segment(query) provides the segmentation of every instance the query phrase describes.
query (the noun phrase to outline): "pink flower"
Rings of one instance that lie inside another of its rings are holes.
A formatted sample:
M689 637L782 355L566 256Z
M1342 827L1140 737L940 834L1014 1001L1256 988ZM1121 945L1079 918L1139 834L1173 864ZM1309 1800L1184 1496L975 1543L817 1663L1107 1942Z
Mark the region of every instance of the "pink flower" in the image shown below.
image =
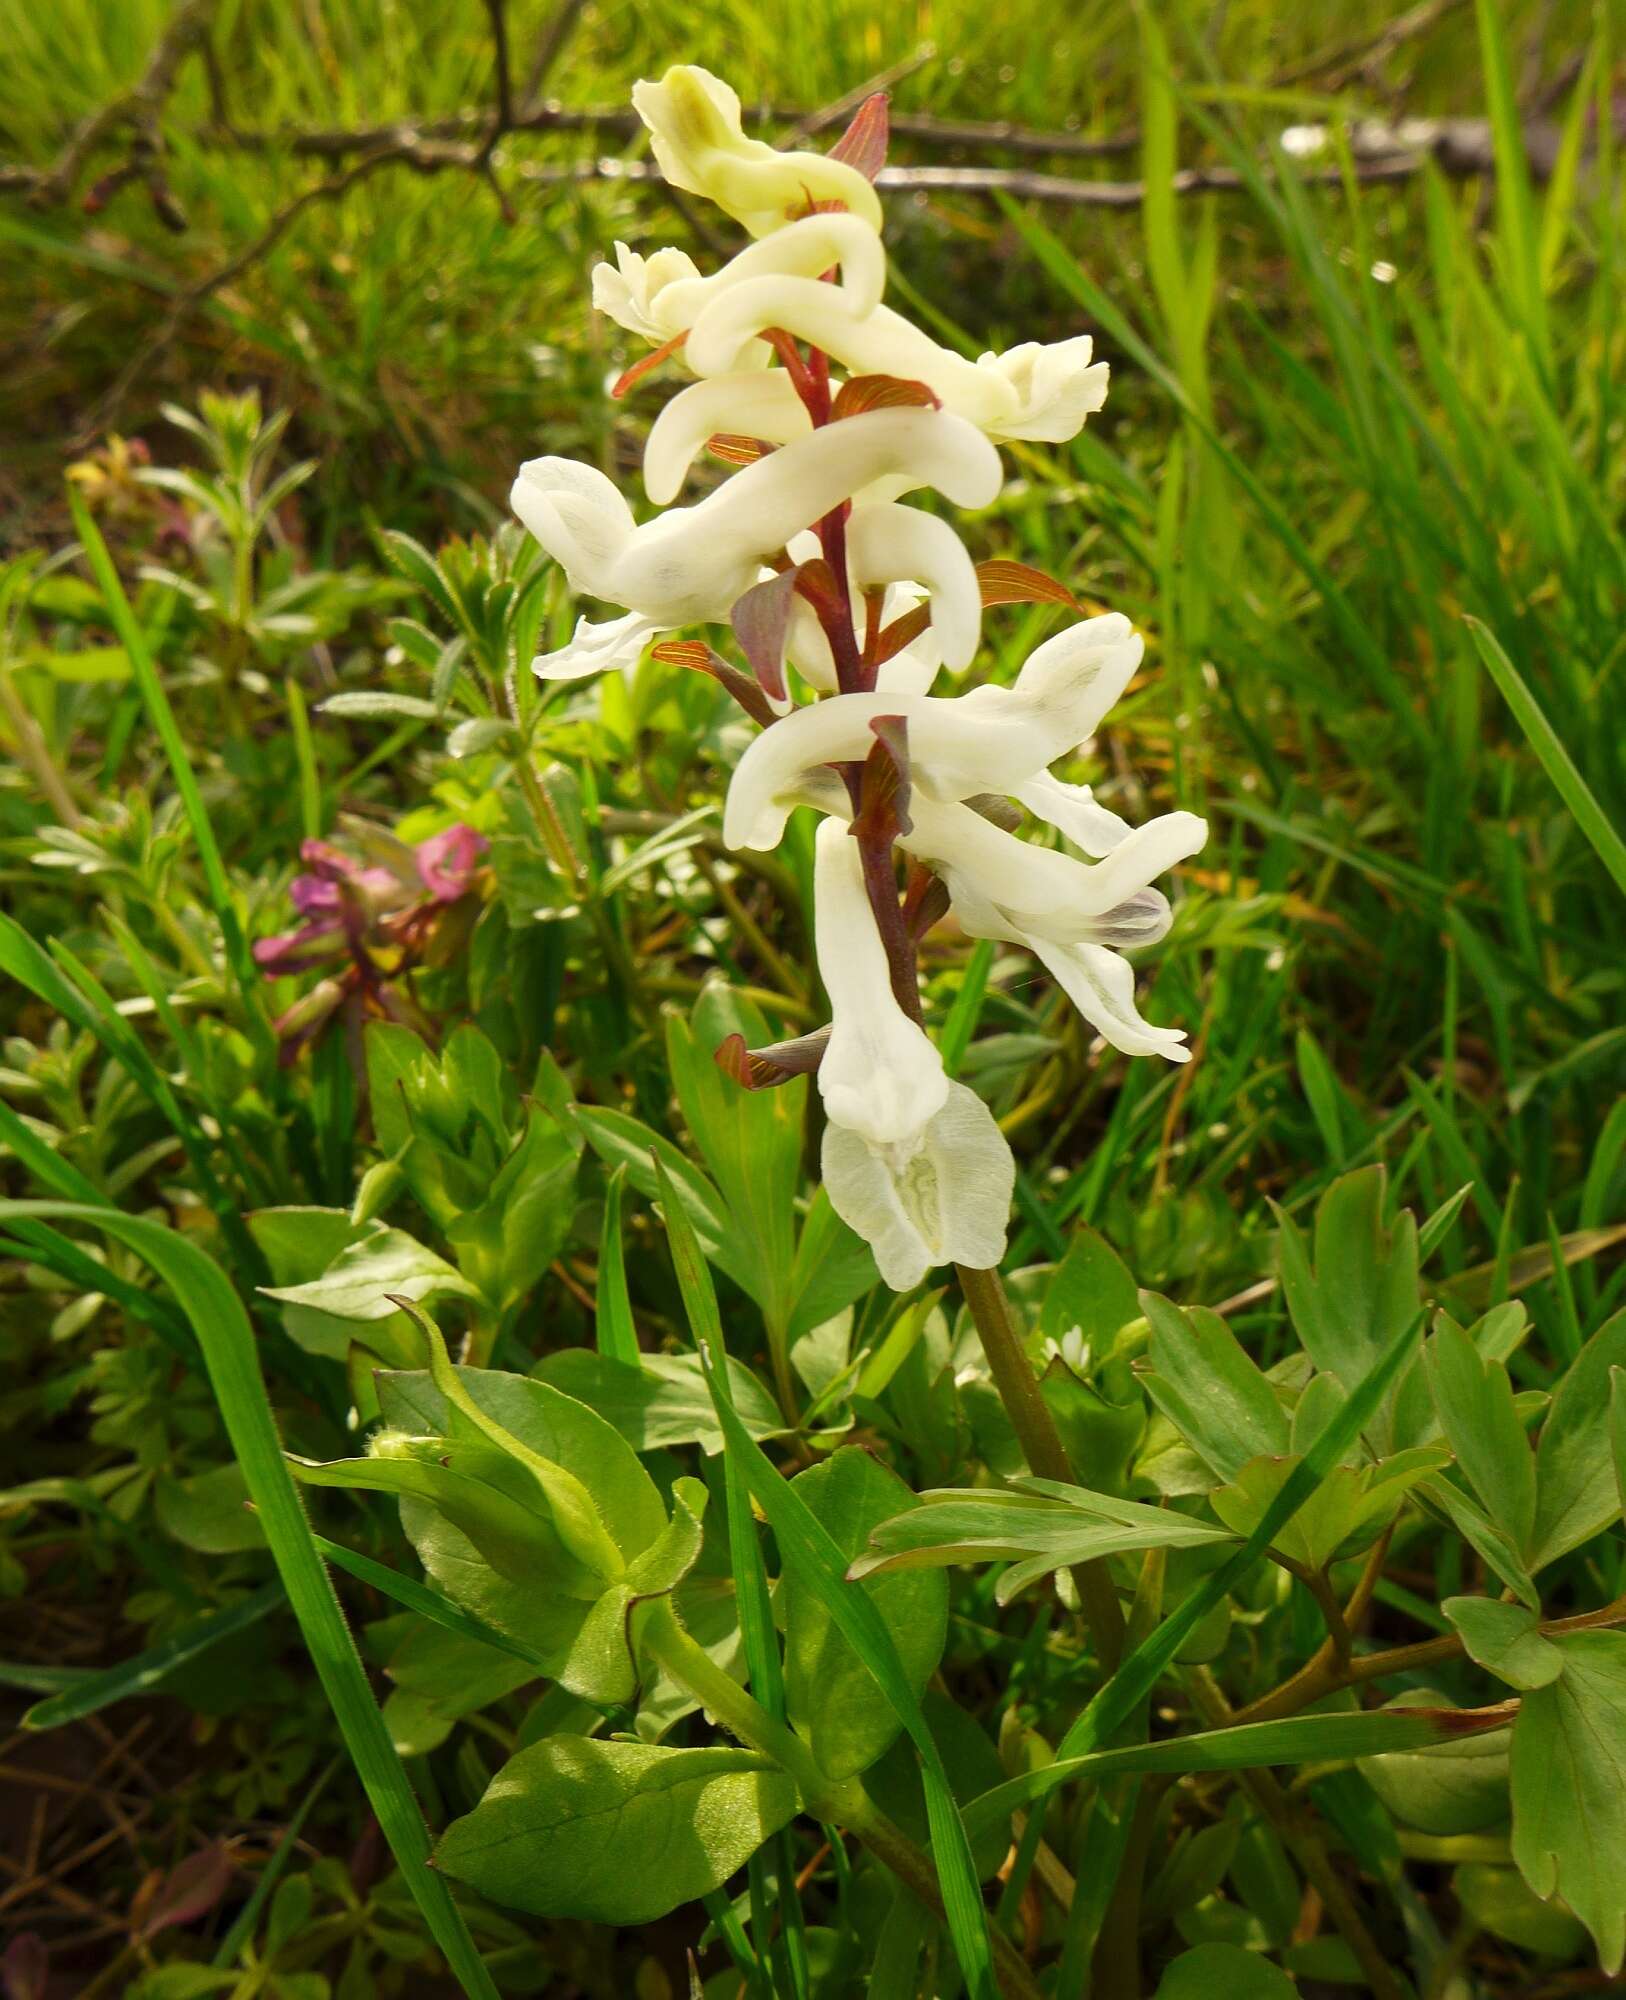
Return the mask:
M415 851L417 871L423 883L437 902L453 902L466 893L475 872L488 849L487 841L466 824L456 823L441 833L419 844Z
M405 1002L389 992L389 982L416 964L431 941L440 912L468 895L489 845L473 828L457 823L411 850L399 844L387 863L366 864L330 843L314 839L303 842L299 855L306 868L290 885L290 899L303 922L296 928L254 942L254 961L270 979L318 969L328 974L276 1023L287 1061L345 1006L388 1018L398 1018Z

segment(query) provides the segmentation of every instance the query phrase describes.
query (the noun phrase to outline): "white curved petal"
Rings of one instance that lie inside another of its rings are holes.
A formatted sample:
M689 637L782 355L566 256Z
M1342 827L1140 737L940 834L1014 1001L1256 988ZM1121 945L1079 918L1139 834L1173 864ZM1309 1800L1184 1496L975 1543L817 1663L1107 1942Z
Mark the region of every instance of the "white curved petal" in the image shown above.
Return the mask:
M691 326L684 356L696 373L705 376L737 369L742 352L768 329L779 328L824 350L850 374L884 374L925 383L949 410L987 430L1016 417L1019 407L1018 390L1002 375L956 355L883 304L865 313L855 312L840 291L815 279L790 276L764 276L736 284L712 300Z
M671 287L700 278L699 270L685 252L672 247L662 248L645 258L617 239L614 265L602 260L592 271L593 306L627 330L659 346L680 328L665 329L662 302Z
M1126 902L1174 864L1199 850L1206 840L1206 822L1189 813L1168 813L1132 831L1103 859L1093 864L1027 843L964 807L934 804L921 783L910 807L914 824L903 843L942 872L957 906L982 898L999 910L1012 935L1069 943L1094 936L1096 921ZM793 716L776 726L775 735L798 719Z
M840 272L833 291L849 312L861 318L880 305L887 274L885 250L873 225L850 213L833 212L808 216L789 223L745 248L714 273L703 277L695 270L675 276L652 302L653 316L661 323L663 340L690 329L704 310L726 291L761 278L792 277L815 280L831 269Z
M1157 1027L1144 1021L1134 1003L1134 974L1128 962L1102 946L1086 943L1063 946L1033 940L1032 949L1081 1014L1111 1046L1129 1055L1160 1055L1179 1064L1191 1059L1182 1030Z
M629 505L611 481L595 468L565 458L549 457L524 463L511 491L510 503L516 515L544 549L563 568L573 589L621 603L613 587L614 569L637 527Z
M950 1083L946 1100L914 1146L872 1147L855 1130L832 1123L826 1126L821 1161L824 1184L836 1212L870 1245L883 1280L896 1291L910 1290L935 1266L953 1261L977 1269L993 1268L1002 1259L1014 1182L1014 1159L988 1107L965 1085Z
M1047 770L1011 789L1011 795L1030 812L1056 828L1085 853L1095 858L1105 857L1132 832L1128 822L1096 801L1088 785L1072 785L1056 778Z
M1159 942L1167 935L1172 925L1173 911L1166 896L1152 886L1136 892L1124 902L1090 921L1089 942L1117 951L1138 950Z
M630 669L636 666L646 645L663 627L635 613L617 620L598 623L579 618L570 642L559 650L534 657L531 670L542 680L575 680L613 669Z
M855 169L822 153L779 150L743 135L739 97L727 84L696 65L675 65L658 82L640 81L632 89L633 104L651 132L654 154L662 174L672 186L710 199L757 237L770 233L817 201L837 201L880 230L881 208L872 185Z
M1125 617L1114 613L1089 618L1055 633L1028 657L1018 674L1013 690L1032 706L1066 718L1067 749L1075 748L1094 734L1102 719L1123 693L1143 658L1144 642ZM998 690L982 687L966 698L980 702L989 700Z
M827 638L810 605L802 598L796 596L792 601L786 636L786 658L809 685L822 692L836 692L838 681L834 661Z
M816 1075L828 1118L876 1145L913 1143L946 1099L949 1087L940 1056L921 1027L902 1011L892 991L888 962L866 889L857 842L841 822L827 818L819 828L815 851L815 941L820 973L832 1005L832 1032Z
M916 580L931 599L931 628L945 664L956 670L971 664L980 635L982 600L976 568L957 533L943 519L890 501L854 509L847 525L848 572L853 585L862 588L902 579Z
M1106 364L1092 364L1093 341L1086 335L1051 344L1025 343L1001 355L987 352L975 364L1008 384L1016 396L1016 411L991 428L992 434L1003 438L1059 443L1075 438L1088 416L1103 406L1107 394L1109 370Z
M915 484L934 486L961 507L983 505L998 492L998 454L974 428L940 412L905 408L875 411L811 433L746 467L693 507L670 509L639 527L615 486L594 468L556 457L531 461L522 467L511 497L515 510L547 552L563 565L572 586L669 626L723 618L734 601L755 581L761 560L875 478L888 473L908 474ZM918 542L931 551L948 587L951 553L962 562L959 597L971 562L944 523L936 523ZM913 574L915 566L903 562L892 574Z
M695 460L713 435L728 433L760 438L779 445L807 434L812 427L808 411L782 368L718 376L692 384L667 401L653 424L645 447L644 476L646 490L653 503L664 506L676 498Z

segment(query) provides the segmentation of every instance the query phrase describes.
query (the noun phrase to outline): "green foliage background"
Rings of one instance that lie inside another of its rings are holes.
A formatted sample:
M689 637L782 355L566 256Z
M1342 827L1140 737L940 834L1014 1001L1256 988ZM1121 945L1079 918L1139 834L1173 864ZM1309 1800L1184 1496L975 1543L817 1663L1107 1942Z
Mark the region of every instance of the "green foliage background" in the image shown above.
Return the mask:
M1149 668L1106 737L1098 769L1135 816L1183 804L1214 823L1153 969L1152 1016L1188 1025L1199 1059L1182 1072L1099 1054L1030 968L934 935L925 958L928 1010L1012 1135L1022 1167L1009 1268L1019 1303L1034 1343L1083 1323L1099 1364L1123 1329L1102 1238L1142 1286L1215 1307L1262 1367L1320 1353L1277 1245L1343 1175L1383 1162L1387 1209L1429 1218L1426 1290L1467 1324L1517 1298L1532 1330L1503 1357L1521 1397L1543 1397L1620 1305L1625 1132L1619 890L1624 595L1616 21L1580 0L1428 8L1411 33L1361 7L940 6L600 4L574 17L544 88L565 105L623 107L633 78L694 59L756 99L815 110L902 64L895 109L1135 139L1127 152L1055 160L900 138L891 156L1145 180L1146 199L1118 211L942 191L889 197L889 251L900 302L968 352L1088 329L1115 368L1110 404L1071 448L1020 447L1001 503L970 526L975 555L1018 554L1146 631ZM516 462L543 449L633 471L652 398L605 396L631 345L587 308L587 271L611 242L719 247L657 184L548 173L635 146L620 128L508 134L481 176L388 164L321 200L171 327L174 301L242 254L327 170L269 135L439 118L492 102L491 18L478 0L223 0L208 34L222 95L191 58L161 118L174 231L136 180L97 208L46 201L0 191L0 471L7 749L41 749L0 779L0 887L26 943L7 946L5 1191L110 1204L192 1238L231 1272L292 1448L338 1459L349 1398L371 1414L351 1322L311 1308L301 1336L258 1292L318 1282L263 1210L324 1211L335 1257L377 1219L408 1237L389 1278L470 1317L507 1364L579 1371L593 1341L689 1353L641 1134L702 1143L716 971L747 987L770 1033L820 1018L806 958L806 841L735 875L705 817L735 751L711 685L653 666L579 711L544 702L522 671L532 641L573 621L561 583L491 536ZM349 1861L367 1834L331 1718L280 1605L184 1320L130 1249L38 1215L9 1225L0 1408L20 1447L0 1509L6 1640L26 1701L181 1635L165 1698L190 1733L161 1769L181 1802L89 1875L114 1943L34 1924L87 1989L172 2000L212 1955L234 1991L339 2000L438 1980L403 1877ZM336 1036L279 1067L270 1022L303 988L261 981L246 944L283 927L300 838L390 829L413 842L460 818L490 839L489 874L412 982L422 1026L476 1023L505 1080L474 1049L430 1109L435 1145L403 1166ZM767 1201L761 1229L706 1233L753 1436L790 1397L814 1429L853 1399L915 1489L1004 1465L975 1392L960 1401L838 1257L829 1217L775 1206L725 1133L706 1165L730 1216ZM1413 1922L1421 1895L1450 1932L1447 1975L1510 1994L1589 1952L1565 1911L1521 1900L1506 1840L1373 1821L1382 1775L1331 1813L1346 1855ZM559 1688L528 1709L512 1661L448 1667L367 1579L343 1589L435 1825L470 1806L504 1752L570 1722ZM159 0L0 0L0 153L44 167L76 123L137 76L170 10ZM487 1908L475 1930L513 1991L680 1991L688 1931L521 1925ZM1033 1664L981 1574L956 1577L949 1682L991 1740L1013 1683L1058 1739L1088 1690ZM1365 179L1336 139L1347 115L1486 118L1500 176ZM1389 1645L1447 1625L1439 1603L1508 1580L1438 1532L1415 1542L1378 1608ZM1238 1703L1316 1643L1312 1604L1247 1602L1264 1636L1226 1656ZM1621 1588L1618 1521L1545 1573L1546 1613L1589 1612ZM523 1157L514 1185L564 1187L537 1250L467 1193ZM145 1929L185 1863L229 1841L228 1868L203 1917ZM1216 1894L1194 1834L1152 1882L1159 1923ZM395 1568L403 1558L388 1510L318 1510L323 1533ZM1055 617L1031 606L990 613L987 673L1007 675ZM112 554L41 576L37 559L72 540L68 467ZM1235 1870L1221 1899L1257 1917L1284 1894L1274 1850ZM511 0L506 31L523 81L552 10ZM1236 192L1176 199L1169 173L1198 162L1239 176ZM115 431L188 479L141 486L105 441ZM417 1365L410 1322L368 1324L369 1360ZM1313 186L1277 150L1286 131L1327 124ZM272 429L240 405L179 426L205 391L255 391ZM859 1296L833 1361L794 1343ZM1527 1692L1562 1737L1576 1678ZM710 1541L701 1572L722 1593L740 1558ZM800 1126L780 1106L785 1187L795 1185ZM1456 1659L1451 1700L1497 1698ZM812 1851L767 1847L779 1882ZM1446 1432L1466 1473L1484 1439ZM1606 1840L1607 1776L1584 1839ZM297 1810L312 1848L276 1845ZM626 1312L604 1329L622 1256Z

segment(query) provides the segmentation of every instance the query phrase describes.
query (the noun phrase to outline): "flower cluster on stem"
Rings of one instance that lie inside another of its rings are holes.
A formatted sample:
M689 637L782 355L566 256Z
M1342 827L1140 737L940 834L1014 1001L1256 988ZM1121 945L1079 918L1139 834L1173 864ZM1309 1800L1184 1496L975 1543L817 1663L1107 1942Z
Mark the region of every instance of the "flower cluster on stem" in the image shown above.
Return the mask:
M594 273L594 304L653 349L617 386L622 391L666 361L693 375L653 422L642 467L654 514L644 522L598 469L552 456L522 466L511 504L577 592L622 608L622 617L578 624L570 643L534 662L546 680L634 666L648 647L714 674L762 726L729 783L723 835L732 848L774 848L797 805L824 814L815 847L815 947L833 1018L821 1034L727 1062L740 1081L759 1086L814 1067L827 1116L821 1167L832 1205L871 1245L886 1283L905 1290L941 1262L988 1269L1001 1258L1015 1171L1010 1151L983 1099L948 1075L924 1025L916 960L920 936L950 908L966 935L1028 949L1102 1038L1121 1051L1186 1060L1184 1034L1141 1017L1124 951L1160 941L1172 916L1155 878L1202 847L1205 822L1178 811L1136 829L1050 768L1091 738L1140 665L1142 642L1120 615L1085 616L1037 647L1012 683L933 694L940 673L964 674L977 656L985 600L999 598L947 519L904 500L925 490L964 510L987 508L1001 490L1000 440L1069 441L1105 400L1107 373L1084 336L966 360L883 304L887 265L873 177L885 154L885 98L871 98L831 154L776 150L744 135L736 93L706 71L682 65L633 92L662 173L674 187L714 202L754 240L709 276L676 248L641 256L622 244ZM739 469L689 505L677 498L706 452ZM727 623L746 668L674 632ZM1064 587L1008 563L1036 600L1071 601ZM1020 838L1023 814L1056 830L1060 849Z

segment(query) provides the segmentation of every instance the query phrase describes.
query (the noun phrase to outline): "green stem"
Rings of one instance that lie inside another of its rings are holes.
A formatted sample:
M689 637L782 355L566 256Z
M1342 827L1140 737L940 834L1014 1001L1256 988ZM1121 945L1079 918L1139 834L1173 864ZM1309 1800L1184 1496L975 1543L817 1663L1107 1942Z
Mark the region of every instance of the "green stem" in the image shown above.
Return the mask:
M976 1270L956 1264L962 1294L976 1326L998 1392L1032 1474L1067 1484L1076 1483L1073 1468L1014 1322L997 1270ZM1103 1557L1073 1565L1070 1571L1095 1649L1109 1674L1117 1668L1124 1647L1124 1619L1108 1564Z
M742 1685L721 1669L683 1628L667 1598L661 1598L646 1609L640 1633L641 1646L702 1705L713 1720L743 1742L773 1758L794 1778L806 1808L819 1817L856 1827L850 1815L868 1804L855 1781L832 1781L824 1773L805 1744L788 1725L774 1718Z
M12 736L19 761L27 767L57 820L66 828L73 829L81 825L82 815L73 797L65 774L57 768L44 733L13 684L10 665L0 665L0 706Z
M1237 1724L1273 1720L1296 1713L1331 1694L1373 1680L1405 1672L1416 1672L1460 1657L1465 1649L1461 1637L1454 1632L1426 1641L1353 1657L1341 1668L1330 1640L1305 1667L1270 1693L1236 1712L1233 1719ZM1544 1637L1626 1625L1626 1595L1596 1611L1542 1622L1537 1629Z

